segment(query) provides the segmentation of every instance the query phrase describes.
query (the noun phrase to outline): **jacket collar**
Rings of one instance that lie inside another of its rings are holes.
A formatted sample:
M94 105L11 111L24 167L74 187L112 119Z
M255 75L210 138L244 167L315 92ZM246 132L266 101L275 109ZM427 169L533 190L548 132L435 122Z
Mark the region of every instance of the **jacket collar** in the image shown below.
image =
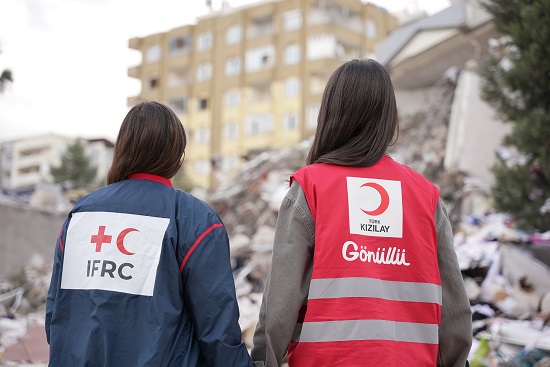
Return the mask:
M170 187L174 187L173 186L170 180L160 176L152 174L144 173L133 173L128 176L127 179L134 179L147 180L156 182L164 184Z

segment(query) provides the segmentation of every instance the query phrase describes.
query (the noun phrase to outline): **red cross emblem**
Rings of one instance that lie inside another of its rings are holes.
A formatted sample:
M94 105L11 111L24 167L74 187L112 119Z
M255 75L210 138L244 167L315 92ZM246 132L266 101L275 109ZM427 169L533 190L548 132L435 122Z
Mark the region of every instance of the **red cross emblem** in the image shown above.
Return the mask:
M97 235L92 235L91 239L91 243L95 243L96 247L95 252L101 252L101 248L104 243L111 243L112 237L111 235L105 235L105 230L106 226L99 226L98 233Z

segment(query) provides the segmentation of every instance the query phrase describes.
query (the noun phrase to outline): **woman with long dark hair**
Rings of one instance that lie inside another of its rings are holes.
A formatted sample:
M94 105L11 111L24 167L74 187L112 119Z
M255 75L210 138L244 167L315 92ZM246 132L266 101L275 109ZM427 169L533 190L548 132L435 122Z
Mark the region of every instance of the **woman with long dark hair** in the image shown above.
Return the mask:
M50 345L50 366L110 366L114 367L163 366L198 367L207 366L252 366L238 323L239 313L230 263L228 237L220 218L210 206L188 194L172 187L171 181L182 165L186 144L186 137L183 125L171 109L157 102L142 102L130 109L121 126L114 150L113 162L107 178L109 185L85 196L74 206L63 226L56 245L53 273L47 301L46 334Z
M350 367L377 366L392 367L415 366L466 366L471 343L471 313L453 245L452 230L437 187L413 170L396 162L385 153L398 132L398 116L392 83L384 67L375 60L351 60L338 68L328 81L322 100L315 137L305 166L291 177L291 187L282 204L277 223L272 262L255 334L252 356L255 366L280 366L286 354L290 367L310 367L337 366Z

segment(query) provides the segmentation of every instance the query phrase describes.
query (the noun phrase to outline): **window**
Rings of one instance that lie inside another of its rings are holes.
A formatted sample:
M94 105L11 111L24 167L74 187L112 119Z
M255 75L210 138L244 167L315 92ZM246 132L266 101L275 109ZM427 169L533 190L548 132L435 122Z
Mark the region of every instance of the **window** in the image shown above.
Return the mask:
M240 43L242 40L242 35L243 31L241 26L239 25L233 25L228 28L226 32L226 44L231 45Z
M208 160L200 160L195 163L195 173L198 175L206 175L210 173L211 167L211 162Z
M226 61L225 66L225 72L226 76L235 76L240 74L241 72L241 61L240 57L231 57Z
M207 32L203 33L200 33L197 37L197 47L198 51L206 51L211 49L213 45L213 37L211 32Z
M248 50L246 54L246 70L250 72L257 71L264 69L270 68L274 66L275 56L275 50L273 44L264 46Z
M198 102L198 108L200 111L205 110L208 108L208 102L207 98L200 98Z
M189 70L186 66L182 68L178 68L172 69L168 71L168 87L173 88L179 87L188 84L190 80L189 79Z
M283 118L283 126L284 130L290 131L298 129L298 125L299 117L298 113L293 112L295 113L286 114Z
M236 107L239 105L240 99L240 94L238 90L234 90L226 92L225 97L225 103L227 107Z
M197 67L196 73L196 77L197 81L201 82L202 81L209 81L212 75L212 67L210 63L205 63L203 64L199 64Z
M271 85L268 83L265 83L261 84L251 85L249 97L249 101L252 102L256 102L269 101L271 98Z
M22 175L27 174L35 173L39 173L40 171L40 167L39 165L36 165L27 167L20 168L18 169L18 173Z
M271 133L272 129L272 116L268 114L257 114L259 115L254 115L247 118L246 123L246 135L265 135Z
M288 11L284 13L283 14L283 18L284 28L286 31L290 31L295 30L301 28L302 22L302 18L301 13L299 9L295 9L295 10Z
M227 156L222 159L222 171L225 172L229 172L233 171L238 167L239 161L239 157L235 156Z
M155 45L148 47L146 51L146 61L150 63L157 62L161 59L162 53L162 49L160 45Z
M237 138L238 136L238 127L237 123L233 122L230 122L225 126L224 133L226 139L229 140L233 140Z
M320 107L320 105L316 104L312 105L307 106L306 114L306 126L311 129L313 129L317 127L317 121L319 113Z
M309 86L310 94L314 95L321 94L322 94L325 88L326 84L326 80L321 76L314 74L310 76L309 81Z
M330 34L317 34L309 37L307 43L307 59L312 60L326 58L332 58L336 53L337 44L335 36Z
M178 37L170 39L169 44L169 53L172 55L181 54L179 53L189 52L191 49L191 37L189 36L180 36L182 37Z
M252 39L274 35L275 29L274 18L273 14L268 14L266 15L257 17L250 19L250 22L247 28L247 37Z
M188 111L188 97L184 96L181 97L173 98L168 101L168 106L177 114L186 114Z
M288 98L295 97L299 96L300 92L300 80L297 78L290 78L285 81L284 92L286 97Z
M195 141L199 144L206 144L210 142L210 129L209 129L205 127L200 127L202 128L197 129L195 135Z
M159 85L159 81L158 77L150 77L148 81L148 89L151 90L155 90Z
M368 19L365 23L365 36L370 39L374 39L377 38L377 25L375 21Z
M288 46L287 46L284 51L284 63L288 65L296 64L300 62L301 57L300 52L300 45L298 44L293 44Z
M30 156L43 154L49 150L49 148L45 146L41 147L35 148L30 148L25 150L21 150L19 153L20 158L21 157L25 157Z

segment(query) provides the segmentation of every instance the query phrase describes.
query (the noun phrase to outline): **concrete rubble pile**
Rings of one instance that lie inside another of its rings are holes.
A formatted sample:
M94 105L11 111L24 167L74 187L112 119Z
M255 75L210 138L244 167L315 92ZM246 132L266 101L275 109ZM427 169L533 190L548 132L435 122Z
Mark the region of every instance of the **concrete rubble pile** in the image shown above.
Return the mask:
M516 229L513 222L508 216L500 214L489 214L479 217L465 217L461 224L455 229L455 248L460 267L463 274L467 293L472 306L474 342L470 356L471 366L544 366L550 358L550 309L550 232L540 233L528 233Z
M445 204L453 227L459 224L464 212L468 213L472 211L472 203L488 202L490 192L477 180L461 172L450 172L445 169L444 164L449 127L457 80L456 70L450 68L446 74L435 84L429 93L428 103L425 108L413 114L400 116L399 127L399 137L395 145L391 147L389 153L397 161L410 167L423 175L440 188L441 197Z
M52 265L50 260L46 260L39 256L33 256L23 270L8 280L0 278L0 366L10 367L15 366L23 367L28 366L38 367L47 366L48 356L48 348L45 338L44 323L46 299L51 276Z
M293 148L262 152L244 164L234 179L224 181L216 191L203 198L221 215L230 237L231 250L237 294L241 313L240 325L243 331L243 340L251 348L253 335L258 318L262 294L270 264L276 221L280 204L288 188L290 175L304 165L311 141L306 141Z

